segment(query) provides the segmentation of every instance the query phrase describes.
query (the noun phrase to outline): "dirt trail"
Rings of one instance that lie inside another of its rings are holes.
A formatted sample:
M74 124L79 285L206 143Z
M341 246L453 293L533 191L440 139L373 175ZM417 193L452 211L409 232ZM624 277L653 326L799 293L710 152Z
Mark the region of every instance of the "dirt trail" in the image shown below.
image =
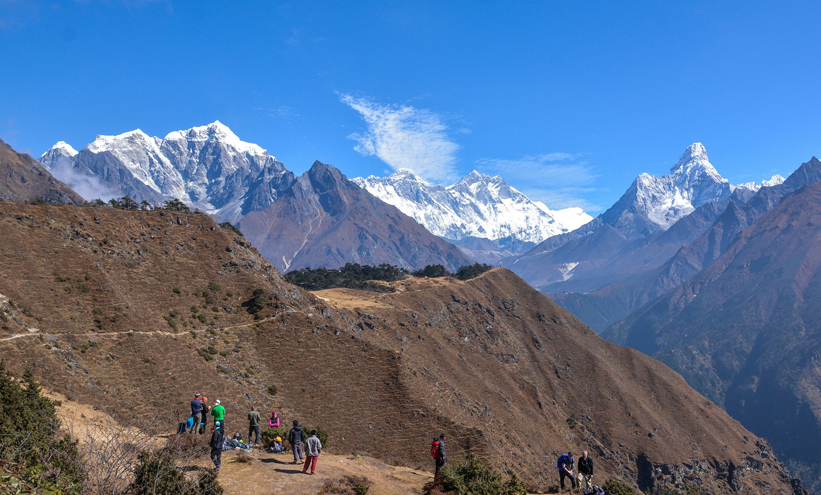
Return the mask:
M373 458L364 456L348 456L323 453L319 456L316 474L310 475L301 473L302 465L291 464L293 458L291 452L276 455L254 449L250 456L241 456L240 451L224 451L219 478L226 495L317 494L328 481L338 480L348 475L365 476L373 483L368 495L421 495L423 485L431 480L431 473L395 466L390 466ZM132 444L136 438L139 445L151 445L158 447L165 443L165 439L160 437L148 438L133 428L114 427L115 423L110 416L92 406L71 401L61 394L46 391L47 397L61 402L56 411L63 425L79 441L82 452L84 445L108 438L113 434L125 435ZM193 476L205 469L212 469L214 464L204 455L191 466L180 466ZM240 457L250 458L250 462L241 462ZM207 442L207 437L202 436L203 443Z

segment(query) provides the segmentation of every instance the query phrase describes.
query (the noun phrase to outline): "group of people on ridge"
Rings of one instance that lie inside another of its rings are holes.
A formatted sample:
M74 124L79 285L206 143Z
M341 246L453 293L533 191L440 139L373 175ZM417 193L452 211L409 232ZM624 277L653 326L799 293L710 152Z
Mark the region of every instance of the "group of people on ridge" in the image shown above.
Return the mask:
M573 452L569 452L560 456L557 461L557 468L559 473L561 491L565 491L565 478L569 478L573 489L578 487L584 490L582 495L605 495L604 490L592 483L592 478L594 470L593 461L589 454L586 450L582 452L582 456L578 461L577 468L577 472L574 473L574 463Z
M322 445L316 430L312 430L307 438L303 429L299 424L298 420L294 420L288 438L294 457L294 464L304 461L303 474L310 468L312 476L315 472L317 459L322 449ZM214 420L211 439L209 445L211 449L210 456L215 466L215 470L219 470L221 465L221 453L226 447L226 440L237 440L242 443L242 437L238 432L233 439L226 439L225 432L225 408L221 404L220 400L216 400L214 407L209 410ZM207 405L207 398L197 393L191 403L191 414L187 421L186 428L189 433L197 432L202 435L205 431L209 409ZM248 434L248 448L260 443L260 428L261 416L253 406L248 414L249 427ZM280 426L280 420L276 411L272 411L268 424L272 429ZM284 451L281 438L277 436L274 440L271 452L278 453ZM306 446L303 451L303 440Z

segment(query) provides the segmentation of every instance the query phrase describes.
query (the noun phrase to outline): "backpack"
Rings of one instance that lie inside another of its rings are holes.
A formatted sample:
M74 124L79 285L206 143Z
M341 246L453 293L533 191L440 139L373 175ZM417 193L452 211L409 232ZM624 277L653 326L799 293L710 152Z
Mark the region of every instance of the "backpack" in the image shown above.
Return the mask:
M431 445L431 449L430 453L433 458L438 459L440 455L439 452L439 444L440 444L438 440L434 440Z
M280 453L283 451L281 442L274 442L271 448L271 452L276 453Z

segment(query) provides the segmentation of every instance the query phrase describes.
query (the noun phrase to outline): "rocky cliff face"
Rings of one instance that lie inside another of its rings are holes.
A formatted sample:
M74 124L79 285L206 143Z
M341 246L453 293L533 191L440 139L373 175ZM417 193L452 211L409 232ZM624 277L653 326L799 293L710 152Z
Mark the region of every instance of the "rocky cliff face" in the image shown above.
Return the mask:
M452 460L473 452L500 469L514 469L534 490L543 491L556 483L552 467L559 452L585 448L595 455L599 479L615 477L642 489L674 487L710 494L803 494L765 444L707 399L690 389L679 375L647 356L606 342L509 271L496 269L468 282L410 279L395 283L396 293L377 294L337 289L312 295L290 285L244 239L202 214L0 204L0 315L0 355L13 374L30 368L47 387L104 410L126 424L174 429L176 414L195 390L220 399L227 409L226 422L240 422L251 405L278 410L281 417L324 427L334 440L329 447L366 453L391 463L430 466L426 442L432 433L447 432ZM329 210L339 193L316 199ZM271 383L279 392L273 397L267 391Z

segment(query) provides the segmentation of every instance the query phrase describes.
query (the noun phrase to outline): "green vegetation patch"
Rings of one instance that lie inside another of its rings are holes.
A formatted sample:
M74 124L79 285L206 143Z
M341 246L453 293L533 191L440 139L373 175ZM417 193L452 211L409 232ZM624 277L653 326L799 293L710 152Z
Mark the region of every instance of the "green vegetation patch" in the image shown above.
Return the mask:
M402 268L387 264L382 264L377 266L363 265L349 263L337 270L329 269L322 267L315 269L307 268L288 272L285 276L286 280L307 290L320 290L334 288L347 288L377 292L394 292L395 288L382 284L374 283L375 281L386 282L391 282L407 278L408 271Z

